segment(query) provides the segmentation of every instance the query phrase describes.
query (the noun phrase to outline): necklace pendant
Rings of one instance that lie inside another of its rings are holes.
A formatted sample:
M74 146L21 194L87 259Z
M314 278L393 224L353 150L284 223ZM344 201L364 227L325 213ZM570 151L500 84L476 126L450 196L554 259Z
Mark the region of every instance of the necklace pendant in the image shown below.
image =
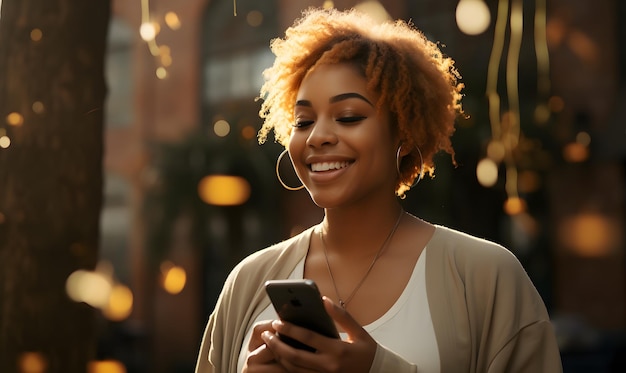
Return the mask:
M344 301L340 299L339 298L339 303L341 307L345 309L346 307L346 305Z

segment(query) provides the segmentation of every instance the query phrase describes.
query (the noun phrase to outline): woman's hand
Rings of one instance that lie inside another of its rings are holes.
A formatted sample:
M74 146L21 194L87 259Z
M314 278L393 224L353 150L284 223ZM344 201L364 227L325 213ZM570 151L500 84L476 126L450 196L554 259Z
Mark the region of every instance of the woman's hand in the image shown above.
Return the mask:
M283 367L278 364L271 350L270 351L260 335L265 332L275 333L275 329L273 329L271 320L267 321L263 321L255 324L251 338L248 347L248 354L242 372L245 373L283 373L287 372Z
M371 364L376 353L377 343L344 309L337 306L328 298L324 296L324 305L328 313L343 329L348 334L348 338L345 342L338 339L329 338L309 330L292 324L274 320L272 328L268 328L261 333L262 338L273 357L286 371L291 373L308 372L369 372ZM296 349L279 340L276 333L280 333L295 339L315 349L317 352L312 352Z

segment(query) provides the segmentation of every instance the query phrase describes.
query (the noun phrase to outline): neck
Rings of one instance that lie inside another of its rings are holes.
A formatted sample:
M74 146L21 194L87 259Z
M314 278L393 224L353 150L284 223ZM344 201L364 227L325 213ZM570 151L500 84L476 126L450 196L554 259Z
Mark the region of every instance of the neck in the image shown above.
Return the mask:
M389 204L382 208L378 205L373 209L356 208L352 209L326 209L322 227L325 237L325 241L329 251L350 255L370 256L378 250L382 242L397 223L403 210L398 202L394 200L394 204Z

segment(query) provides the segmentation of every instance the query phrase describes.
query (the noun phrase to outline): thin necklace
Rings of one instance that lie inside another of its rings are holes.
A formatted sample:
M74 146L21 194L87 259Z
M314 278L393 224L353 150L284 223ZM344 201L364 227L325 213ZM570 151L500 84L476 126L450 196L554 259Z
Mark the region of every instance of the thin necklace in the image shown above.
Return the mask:
M327 269L340 304L342 308L346 308L348 303L350 302L357 292L368 276L379 258L390 241L395 232L398 227L404 212L402 208L394 226L379 249L370 265L364 275L349 295L344 301L340 295L331 269L327 253L323 232L324 231L320 230L320 236L326 261Z

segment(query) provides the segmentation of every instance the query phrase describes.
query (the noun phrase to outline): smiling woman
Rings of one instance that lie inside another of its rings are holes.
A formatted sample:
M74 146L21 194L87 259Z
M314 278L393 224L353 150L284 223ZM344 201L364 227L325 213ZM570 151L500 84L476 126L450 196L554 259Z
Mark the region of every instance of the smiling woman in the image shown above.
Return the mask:
M356 11L310 9L286 31L285 37L271 41L275 62L265 73L260 114L265 120L258 137L261 143L273 132L275 139L287 149L295 172L314 202L324 210L324 220L296 236L258 252L243 260L231 273L207 325L195 372L418 372L472 372L558 372L562 371L555 336L543 302L518 260L505 247L421 219L404 211L402 198L426 172L434 175L434 155L441 151L455 155L450 141L457 115L461 114L461 84L453 62L411 25L405 22L379 23ZM265 281L274 279L313 280L323 297L325 309L337 326L341 339L332 338L280 319L262 288ZM295 340L315 350L299 350L283 340Z

